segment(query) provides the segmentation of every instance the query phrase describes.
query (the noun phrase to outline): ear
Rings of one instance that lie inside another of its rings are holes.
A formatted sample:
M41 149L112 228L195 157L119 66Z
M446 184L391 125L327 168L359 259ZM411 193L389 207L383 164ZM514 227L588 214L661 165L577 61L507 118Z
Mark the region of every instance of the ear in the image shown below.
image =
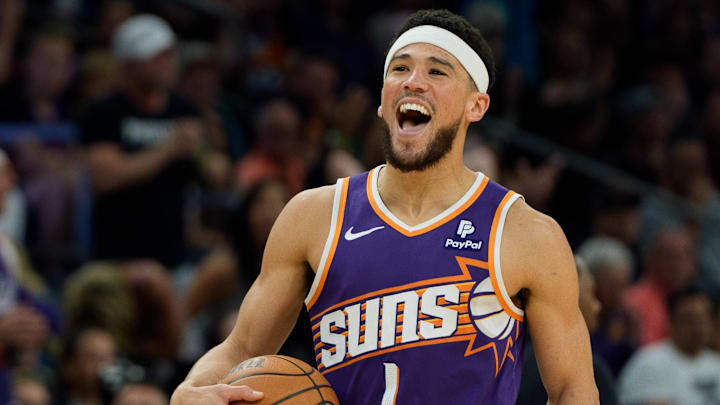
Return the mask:
M383 118L382 111L382 105L381 105L378 107L377 114L379 118Z
M468 101L466 108L466 116L470 122L476 122L481 120L484 116L489 107L490 103L490 99L488 93L482 93L474 91Z

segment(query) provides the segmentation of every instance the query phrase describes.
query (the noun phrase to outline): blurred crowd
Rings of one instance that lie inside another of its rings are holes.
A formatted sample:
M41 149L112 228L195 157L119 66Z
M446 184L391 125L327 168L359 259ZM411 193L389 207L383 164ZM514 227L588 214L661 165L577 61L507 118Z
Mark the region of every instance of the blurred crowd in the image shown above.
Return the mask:
M524 195L532 206L558 219L581 263L581 307L591 333L597 375L603 376L603 404L720 404L720 318L715 311L720 288L720 3L712 0L204 0L0 0L0 404L45 405L168 404L168 395L200 355L228 335L245 292L258 274L264 245L275 218L294 193L368 170L383 162L382 121L377 117L384 51L406 16L419 9L444 7L461 14L482 31L494 51L498 73L487 118L469 128L465 164ZM281 352L314 363L307 314L303 314ZM517 139L538 139L555 144L552 154ZM586 157L592 165L571 164L567 151ZM546 403L536 395L521 396L519 403ZM599 172L603 164L619 170Z

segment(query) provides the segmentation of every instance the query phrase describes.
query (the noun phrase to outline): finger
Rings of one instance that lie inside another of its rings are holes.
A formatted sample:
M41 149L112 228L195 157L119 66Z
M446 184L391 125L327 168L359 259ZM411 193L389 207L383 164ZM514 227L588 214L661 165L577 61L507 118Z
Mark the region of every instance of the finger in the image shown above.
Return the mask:
M240 400L253 402L262 399L264 395L262 392L256 391L251 388L247 386L233 386L227 385L225 393L227 401L235 401Z

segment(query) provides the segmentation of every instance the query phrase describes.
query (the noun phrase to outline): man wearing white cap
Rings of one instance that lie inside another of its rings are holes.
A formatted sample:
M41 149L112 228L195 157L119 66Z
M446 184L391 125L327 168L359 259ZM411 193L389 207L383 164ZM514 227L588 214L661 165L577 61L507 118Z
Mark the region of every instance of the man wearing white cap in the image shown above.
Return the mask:
M169 25L159 17L152 15L138 15L128 19L117 28L112 39L113 53L122 65L122 80L120 92L92 106L81 127L81 139L87 146L95 198L93 209L94 257L100 259L139 258L153 258L170 267L177 266L183 259L183 197L186 186L196 175L195 165L191 157L201 144L201 130L197 111L192 105L171 92L179 71L175 49L176 37Z
M232 335L201 358L173 396L172 404L226 404L232 401L256 401L264 395L249 388L218 384L219 377L246 358L276 352L289 332L304 301L310 315L318 369L331 384L342 404L515 404L520 378L525 331L531 333L550 404L599 404L594 382L588 332L578 305L578 281L572 254L558 223L528 206L522 197L463 165L462 154L468 125L482 119L489 106L488 91L495 77L490 49L480 33L463 18L443 10L422 10L410 16L391 46L385 61L384 81L378 114L388 127L385 142L387 164L363 174L339 180L336 185L305 191L290 201L275 224L267 243L261 274L245 298Z

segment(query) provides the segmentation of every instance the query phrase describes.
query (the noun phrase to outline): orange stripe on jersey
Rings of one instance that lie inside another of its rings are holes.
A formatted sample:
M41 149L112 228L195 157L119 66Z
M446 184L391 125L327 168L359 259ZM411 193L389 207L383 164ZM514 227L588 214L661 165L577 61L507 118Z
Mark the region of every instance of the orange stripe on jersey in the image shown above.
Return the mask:
M339 240L342 227L345 210L346 201L349 183L349 178L343 179L343 183L337 216L337 220L334 238L323 269L322 270L322 276L317 289L314 295L308 303L307 307L308 311L317 301L320 295L327 277L329 269L333 259Z
M380 355L395 351L402 350L414 347L425 346L435 344L451 342L466 341L474 339L475 332L473 330L472 334L462 335L457 335L447 338L440 339L424 340L392 347L372 352L356 357L332 367L322 370L320 374L324 374L328 372L334 371L369 357ZM318 354L315 358L319 361L322 355ZM350 354L348 352L345 357L350 358ZM323 368L322 364L318 364L319 368ZM334 353L332 350L336 347L334 347L329 350Z
M392 404L395 405L396 403L397 396L399 389L399 367L396 367L396 378L395 391Z
M496 234L502 210L515 193L510 190L504 197L496 210L491 229L489 240L488 256L489 266L489 272L493 288L496 293L496 296L498 301L509 316L520 322L524 321L522 316L513 311L502 295L495 271L494 253Z
M311 320L313 322L327 313L350 304L354 302L364 300L376 296L384 295L390 293L426 286L431 286L441 284L447 284L462 281L471 280L467 264L484 269L488 269L488 263L483 261L465 258L457 256L456 258L460 264L462 274L453 276L442 277L424 280L394 287L378 290L356 297L338 303L326 309L312 317ZM471 281L463 284L461 290L465 289L469 290L471 285L475 283Z
M450 221L473 204L485 189L489 181L489 177L485 176L472 196L463 204L455 210L427 226L423 228L412 231L408 231L394 221L382 212L377 203L373 195L372 184L372 180L377 174L376 172L381 168L377 167L367 176L366 189L366 193L370 204L376 214L386 223L400 233L408 237L413 237L428 232L441 226Z

